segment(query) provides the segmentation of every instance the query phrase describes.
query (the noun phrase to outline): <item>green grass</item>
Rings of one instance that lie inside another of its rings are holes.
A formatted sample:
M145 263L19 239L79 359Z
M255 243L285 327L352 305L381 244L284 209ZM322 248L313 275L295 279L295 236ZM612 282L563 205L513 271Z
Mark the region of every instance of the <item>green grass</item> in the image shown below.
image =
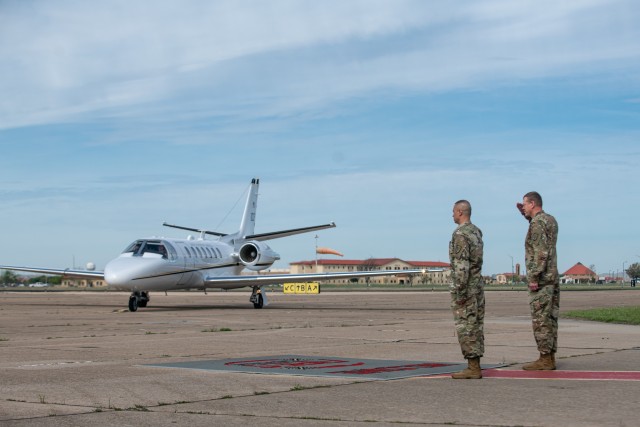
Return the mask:
M602 308L586 310L576 310L565 313L564 317L604 322L636 325L640 325L640 306L634 307L626 307L606 308Z

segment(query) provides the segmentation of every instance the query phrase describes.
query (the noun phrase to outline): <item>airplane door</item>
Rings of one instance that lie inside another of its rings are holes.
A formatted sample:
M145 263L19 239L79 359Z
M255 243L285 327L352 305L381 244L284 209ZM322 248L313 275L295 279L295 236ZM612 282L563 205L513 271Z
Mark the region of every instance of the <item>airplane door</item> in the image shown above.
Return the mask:
M189 248L185 245L180 245L179 248L180 254L179 258L183 268L184 272L181 277L177 284L179 286L186 286L190 285L193 280L194 276L193 270L195 270L195 262L196 258Z

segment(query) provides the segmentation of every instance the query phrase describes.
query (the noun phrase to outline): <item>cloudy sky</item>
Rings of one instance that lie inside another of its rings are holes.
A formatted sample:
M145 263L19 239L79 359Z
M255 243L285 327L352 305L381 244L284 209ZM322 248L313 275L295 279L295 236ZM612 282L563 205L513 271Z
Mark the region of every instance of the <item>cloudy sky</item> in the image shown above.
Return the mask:
M485 235L485 275L511 271L513 261L522 263L527 225L513 206L527 191L538 190L543 196L545 209L560 221L559 268L564 271L579 261L604 275L640 260L638 217L640 210L640 4L633 0L532 1L488 0L470 2L378 0L270 1L152 1L0 1L0 264L62 268L94 261L100 269L136 238L153 236L184 237L181 231L161 227L163 221L233 233L239 224L244 194L252 177L262 179L256 233L336 221L339 228L318 232L318 244L342 251L347 258L396 257L409 260L448 260L448 243L452 231L451 206L458 198L472 201L474 221ZM314 259L314 233L270 242L283 259L275 267L284 268L293 261Z

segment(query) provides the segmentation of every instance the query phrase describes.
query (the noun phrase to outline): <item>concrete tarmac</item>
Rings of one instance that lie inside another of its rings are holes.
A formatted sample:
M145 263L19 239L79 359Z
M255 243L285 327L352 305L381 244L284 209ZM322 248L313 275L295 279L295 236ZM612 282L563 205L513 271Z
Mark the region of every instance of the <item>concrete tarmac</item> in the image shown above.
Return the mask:
M481 380L454 380L449 377L420 377L383 381L280 375L268 375L151 367L147 364L291 354L356 358L451 362L463 362L455 334L447 292L337 292L303 296L269 293L270 306L256 311L249 303L249 292L227 292L153 294L149 306L134 313L127 312L127 293L64 292L0 293L0 426L68 426L101 425L278 426L400 426L640 426L640 381L553 379L485 378ZM560 319L558 369L564 371L640 371L640 327ZM526 292L495 292L487 292L487 314L485 324L486 353L482 363L506 363L504 370L521 372L521 365L538 357L532 333ZM640 290L562 292L561 312L585 308L640 305Z

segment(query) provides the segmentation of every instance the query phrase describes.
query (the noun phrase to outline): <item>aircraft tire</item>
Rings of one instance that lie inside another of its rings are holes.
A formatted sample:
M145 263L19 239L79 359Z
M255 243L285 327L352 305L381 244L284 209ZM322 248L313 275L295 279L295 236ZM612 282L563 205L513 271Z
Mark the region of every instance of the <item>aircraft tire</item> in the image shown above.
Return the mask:
M130 312L134 312L137 311L138 307L138 301L137 297L133 296L131 296L129 300L129 310Z
M254 303L254 307L255 309L259 309L263 308L264 302L264 300L261 294L257 294L257 302Z
M138 306L139 308L143 308L147 307L147 304L149 300L149 296L148 292L141 292L140 296L138 299Z

